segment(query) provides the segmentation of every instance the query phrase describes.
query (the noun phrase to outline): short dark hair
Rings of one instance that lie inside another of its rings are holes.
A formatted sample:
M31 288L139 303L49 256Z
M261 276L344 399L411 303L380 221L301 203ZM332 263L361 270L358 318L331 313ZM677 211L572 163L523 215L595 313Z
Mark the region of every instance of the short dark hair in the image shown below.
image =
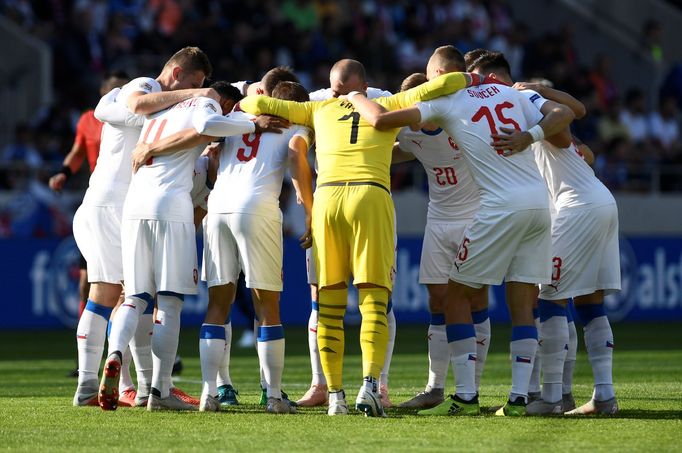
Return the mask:
M485 74L493 72L504 72L511 77L511 71L510 66L503 53L499 52L487 52L482 55L473 62L470 69Z
M200 48L187 46L178 51L168 60L164 66L165 68L173 64L177 65L185 71L190 72L201 71L207 79L211 76L213 69L211 64L207 56Z
M464 55L464 60L466 67L467 71L470 71L474 69L472 66L473 63L484 54L490 52L486 49L479 48L466 52Z
M307 91L300 83L288 81L282 81L276 85L271 94L271 97L286 100L301 102L309 101L309 95Z
M451 71L464 71L466 67L463 55L457 48L451 45L446 45L437 48L432 55L431 58L437 63L438 67Z
M429 81L424 73L414 73L404 79L400 87L400 91L406 91Z
M209 86L213 89L222 97L220 98L231 100L236 103L243 99L243 96L240 90L232 85L228 82L224 81L216 81Z
M293 71L293 69L287 66L278 66L268 71L261 79L261 87L267 96L271 96L273 91L278 84L279 83L285 81L300 83L300 81Z

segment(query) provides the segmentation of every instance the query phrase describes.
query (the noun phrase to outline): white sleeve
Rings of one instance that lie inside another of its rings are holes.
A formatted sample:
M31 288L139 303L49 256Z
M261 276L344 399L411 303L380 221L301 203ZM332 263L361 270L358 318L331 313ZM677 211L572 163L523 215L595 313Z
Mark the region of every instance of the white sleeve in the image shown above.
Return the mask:
M327 88L323 88L325 89L320 89L310 93L309 94L310 101L321 101L329 99L333 96L332 95L331 89Z
M411 153L415 154L413 150L416 146L414 142L409 139L409 135L410 131L409 127L403 127L400 131L396 139L399 142L399 146L402 151Z
M158 92L162 91L160 84L154 79L147 77L140 77L132 80L123 86L119 95L116 100L124 105L127 105L129 96L133 93L138 92L142 92L146 94Z
M437 121L441 117L441 113L439 107L439 103L438 99L430 101L422 102L417 103L416 106L419 110L421 115L421 122L433 121Z
M246 81L241 81L237 82L234 82L229 85L231 85L239 90L242 95L245 96L247 95L246 90L247 92L248 85L252 84L254 82Z
M368 87L367 90L367 98L370 99L374 99L382 97L387 97L392 96L392 93L388 91L377 88L372 87Z
M542 107L548 100L543 97L536 91L527 89L520 91L525 96L536 106L539 111Z
M528 123L528 128L529 128L537 124L542 120L544 116L541 112L539 108L533 103L524 95L519 95L519 102L522 109L524 115Z
M298 136L304 139L309 149L313 145L314 141L314 132L310 128L303 126L293 126L296 128L294 133L291 138Z
M134 127L142 127L145 118L144 115L134 115L126 106L126 105L116 101L117 97L122 90L119 88L115 88L103 96L96 107L93 115L100 121L115 125Z
M255 123L243 115L237 115L234 112L226 116L220 115L221 108L215 100L207 98L201 98L201 102L196 109L192 119L192 123L196 131L201 134L216 137L222 137L246 134L255 132Z

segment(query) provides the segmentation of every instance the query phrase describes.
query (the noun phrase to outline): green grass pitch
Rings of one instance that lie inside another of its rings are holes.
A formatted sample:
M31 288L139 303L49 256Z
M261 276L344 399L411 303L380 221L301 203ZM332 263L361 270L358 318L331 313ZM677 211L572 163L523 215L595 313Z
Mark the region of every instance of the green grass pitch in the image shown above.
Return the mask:
M614 417L568 418L564 417L511 419L491 416L422 418L409 411L388 410L388 419L370 419L356 414L346 417L327 417L323 408L300 410L297 415L279 416L266 414L256 405L259 392L256 354L254 349L233 348L232 377L243 405L220 413L149 413L141 409L122 408L114 412L103 412L98 407L77 408L70 405L76 381L64 376L75 364L75 338L71 331L37 332L0 332L0 449L35 451L211 451L520 451L681 451L682 445L682 323L662 324L614 324L616 342L614 375L621 413ZM405 400L424 387L427 375L425 327L399 327L390 381L391 396L395 404ZM493 325L493 340L481 388L481 404L485 407L503 403L510 384L508 353L509 328ZM283 387L294 400L308 388L310 372L305 328L289 327L287 331L287 356ZM197 329L187 329L182 332L180 350L185 367L177 386L198 397L200 390ZM353 401L360 382L360 359L356 328L349 328L347 335L345 380L349 403ZM591 374L581 340L575 376L574 394L578 403L586 402L591 393ZM453 391L451 375L446 390Z

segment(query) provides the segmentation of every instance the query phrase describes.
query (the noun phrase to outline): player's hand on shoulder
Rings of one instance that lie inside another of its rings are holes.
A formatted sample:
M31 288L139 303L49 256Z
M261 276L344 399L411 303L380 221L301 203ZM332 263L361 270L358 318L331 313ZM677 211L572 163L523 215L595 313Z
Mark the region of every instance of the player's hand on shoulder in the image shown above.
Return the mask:
M258 115L254 120L256 127L255 133L272 132L276 133L281 134L283 129L289 127L290 123L286 120L282 118L268 115Z
M145 164L151 156L149 144L143 142L139 142L136 146L133 152L132 157L132 165L133 173L135 173Z
M532 144L533 138L528 132L504 127L499 127L501 133L491 135L492 141L491 146L500 154L506 157L525 150Z
M216 90L212 88L200 88L196 90L195 97L205 97L210 98L218 102L220 102L220 96Z
M52 176L49 180L48 184L51 189L56 192L61 192L64 186L67 179L66 175L60 172Z
M526 90L532 90L538 92L540 92L544 87L543 85L539 83L525 82L516 82L512 87L517 90L521 91Z

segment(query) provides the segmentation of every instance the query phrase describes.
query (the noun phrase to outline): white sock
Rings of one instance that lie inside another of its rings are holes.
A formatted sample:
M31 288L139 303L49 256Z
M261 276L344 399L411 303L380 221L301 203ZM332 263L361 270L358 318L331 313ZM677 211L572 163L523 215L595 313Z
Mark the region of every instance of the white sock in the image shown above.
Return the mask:
M203 387L202 388L202 395L216 396L218 392L217 389L216 377L225 351L225 329L224 325L216 325L203 323L200 332L200 338L199 343L201 370Z
M520 397L527 401L529 384L534 361L536 354L538 342L537 337L537 329L533 326L514 326L512 329L512 340L510 343L510 349L512 364L512 386L509 400L513 401Z
M427 390L434 389L444 389L450 360L450 350L448 344L446 332L446 328L443 314L431 314L431 321L428 331L428 344L429 372L427 386Z
M569 340L566 358L564 364L564 368L562 376L563 381L562 390L563 395L572 393L573 374L576 361L578 341L577 337L577 333L574 321L570 320L568 323Z
M323 372L319 354L317 339L317 332L319 313L318 309L316 307L316 302L313 300L313 308L310 315L308 325L308 341L312 374L312 380L311 385L326 385L327 383Z
M541 317L541 327L539 333L539 338L543 345L538 348L541 357L542 385L541 395L544 402L555 403L561 401L562 395L563 371L569 338L565 307L552 302L541 300L539 306Z
M170 295L166 293L158 293L157 298L157 314L152 339L153 370L152 379L152 391L157 390L161 398L165 398L169 396L171 385L171 376L177 350L179 340L180 322L180 314L182 307L182 299L176 295Z
M135 365L137 381L137 394L139 398L144 398L148 397L151 390L152 373L153 363L151 348L152 343L153 325L153 304L139 317L137 328L133 337L130 343L130 349Z
M225 346L217 374L217 386L219 387L232 384L230 373L231 346L232 336L232 326L230 321L224 325L225 337Z
M589 360L592 367L594 379L594 399L604 401L615 397L615 392L613 387L612 372L613 342L613 336L610 324L606 316L601 316L593 319L584 326L584 338Z
M455 324L446 326L446 332L451 361L455 372L456 395L464 400L468 401L476 397L475 375L476 351L476 344L475 331L472 324Z
M380 376L380 385L388 386L389 372L395 343L396 331L396 321L394 312L391 307L391 303L389 300L389 310L387 314L388 330L388 340L384 364Z
M476 391L478 392L480 387L480 383L485 364L487 357L491 335L491 330L490 321L488 313L488 309L485 309L471 314L474 319L474 326L476 334L476 356L475 375Z
M82 314L77 327L78 369L78 384L80 385L92 380L98 380L98 373L103 352L107 329L107 326L112 309L95 303L94 301L88 300L86 307Z
M108 354L118 351L122 354L128 347L135 334L139 321L140 317L148 307L148 302L140 297L134 296L127 296L116 312L113 318L109 338Z
M533 365L532 371L530 377L529 386L528 391L536 393L541 392L541 354L537 353L534 360ZM540 327L540 319L536 316L534 319L536 329L539 333ZM542 348L538 343L538 351Z
M131 375L130 371L130 367L132 360L132 355L129 346L123 354L119 382L119 392L126 390L133 389L134 391L135 387Z
M261 389L267 389L267 382L263 368L264 364L259 355L259 362L260 384ZM254 336L257 340L259 336L260 330L260 323L258 319L254 317ZM256 343L256 347L257 345L259 343Z
M284 333L282 325L276 325L274 326L262 326L258 337L257 348L262 370L265 380L268 397L281 398L281 382L284 365L285 347Z

